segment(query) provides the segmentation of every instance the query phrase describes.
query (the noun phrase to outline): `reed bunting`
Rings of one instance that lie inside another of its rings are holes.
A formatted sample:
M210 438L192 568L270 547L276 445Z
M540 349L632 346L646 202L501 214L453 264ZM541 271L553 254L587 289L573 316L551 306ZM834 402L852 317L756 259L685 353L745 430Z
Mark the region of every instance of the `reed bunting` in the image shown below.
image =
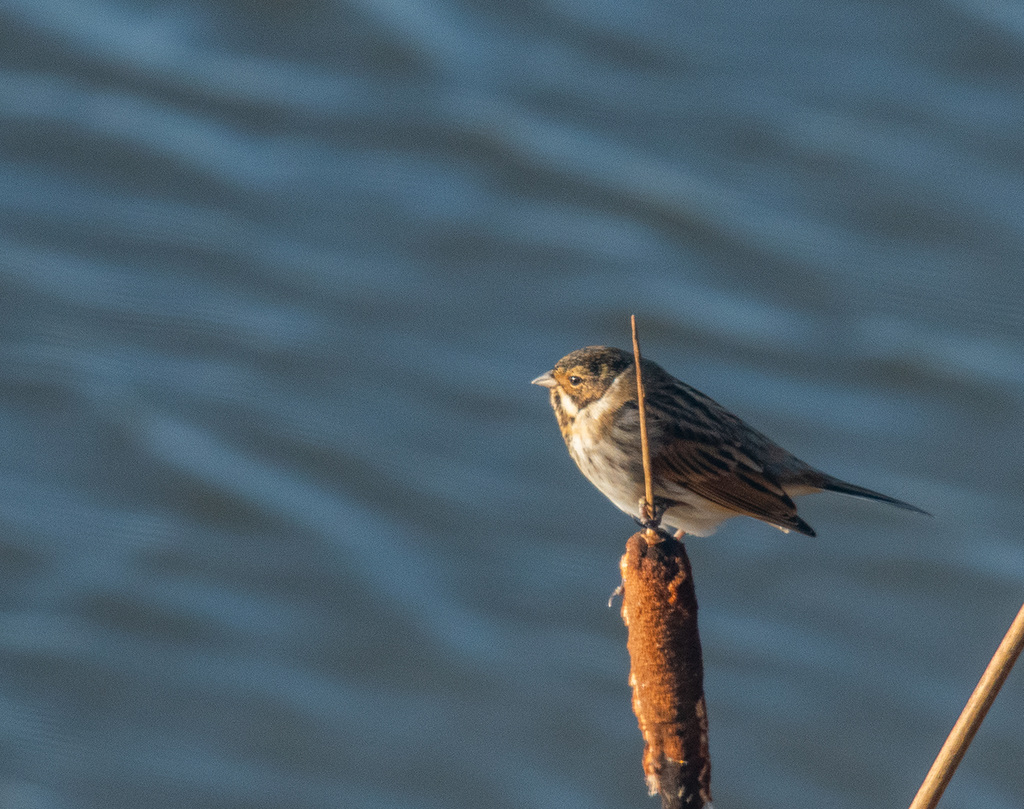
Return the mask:
M725 520L742 514L768 523L786 532L792 530L815 537L814 529L799 517L792 497L827 490L888 503L901 508L928 514L915 506L877 492L839 480L803 462L702 393L671 376L654 362L642 361L655 508L664 523L684 533L708 537ZM550 390L550 399L569 453L583 474L621 510L639 520L645 491L634 363L632 355L615 348L599 346L580 349L559 360L553 369L531 381Z

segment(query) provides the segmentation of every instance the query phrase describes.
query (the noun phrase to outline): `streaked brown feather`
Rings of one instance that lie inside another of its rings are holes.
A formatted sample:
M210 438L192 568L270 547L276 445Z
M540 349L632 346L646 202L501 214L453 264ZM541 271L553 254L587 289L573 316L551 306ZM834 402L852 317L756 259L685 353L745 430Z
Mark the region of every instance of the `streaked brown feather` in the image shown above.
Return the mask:
M652 473L661 486L671 483L675 483L733 512L765 521L782 528L796 530L802 533L812 533L810 527L797 516L796 505L777 482L768 476L756 475L733 459L727 460L725 469L718 468L725 458L713 448L690 441L682 440L660 448L656 456L652 457Z
M657 481L683 487L728 510L768 522L779 527L813 535L813 531L797 514L796 506L776 474L797 470L805 473L812 470L762 434L754 430L711 398L669 375L654 363L644 362L646 403L657 439L652 445L652 471Z

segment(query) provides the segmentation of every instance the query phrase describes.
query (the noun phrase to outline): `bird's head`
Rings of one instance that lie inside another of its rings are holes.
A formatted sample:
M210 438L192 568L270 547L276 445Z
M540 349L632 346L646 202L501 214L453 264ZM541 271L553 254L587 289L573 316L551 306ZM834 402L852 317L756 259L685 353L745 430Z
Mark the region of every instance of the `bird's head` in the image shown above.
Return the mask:
M552 401L557 412L559 403L570 418L588 405L601 398L620 374L632 364L632 357L619 349L602 346L592 346L572 352L557 362L552 370L532 380L532 384L550 388Z

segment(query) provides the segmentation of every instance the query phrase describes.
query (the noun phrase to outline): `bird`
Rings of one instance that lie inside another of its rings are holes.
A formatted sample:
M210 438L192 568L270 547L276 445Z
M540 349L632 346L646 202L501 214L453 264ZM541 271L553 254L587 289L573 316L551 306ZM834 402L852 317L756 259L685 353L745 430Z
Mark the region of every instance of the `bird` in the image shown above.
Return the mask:
M804 462L703 393L672 376L653 361L641 359L641 366L650 453L655 514L681 537L686 534L704 537L713 534L724 520L744 515L767 523L787 533L792 530L811 537L817 534L798 514L793 498L825 490L877 501L922 514L929 512L896 498L833 477ZM645 492L634 359L630 353L608 346L591 346L571 352L531 382L549 390L550 400L568 451L584 476L620 509L644 524L643 507Z

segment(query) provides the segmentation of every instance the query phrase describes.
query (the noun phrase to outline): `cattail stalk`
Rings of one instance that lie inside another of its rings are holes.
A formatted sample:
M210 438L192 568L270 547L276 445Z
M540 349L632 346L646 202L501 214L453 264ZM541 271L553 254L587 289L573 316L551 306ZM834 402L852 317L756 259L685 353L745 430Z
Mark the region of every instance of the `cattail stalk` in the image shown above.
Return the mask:
M663 809L702 809L711 803L707 713L703 687L703 662L697 622L697 605L691 568L684 544L660 530L654 504L639 344L635 316L631 318L646 496L641 508L645 529L629 538L620 566L622 577L622 618L628 629L627 644L631 660L630 679L633 695L632 704L645 744L643 767L650 795L660 795Z

